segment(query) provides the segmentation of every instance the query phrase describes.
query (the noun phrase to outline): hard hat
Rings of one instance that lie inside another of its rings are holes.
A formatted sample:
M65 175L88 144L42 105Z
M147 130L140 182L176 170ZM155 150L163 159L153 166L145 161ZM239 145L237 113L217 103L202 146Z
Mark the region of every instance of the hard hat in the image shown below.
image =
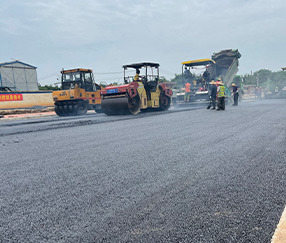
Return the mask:
M233 82L232 85L232 86L236 86Z
M221 81L220 77L219 79L218 77L217 81Z

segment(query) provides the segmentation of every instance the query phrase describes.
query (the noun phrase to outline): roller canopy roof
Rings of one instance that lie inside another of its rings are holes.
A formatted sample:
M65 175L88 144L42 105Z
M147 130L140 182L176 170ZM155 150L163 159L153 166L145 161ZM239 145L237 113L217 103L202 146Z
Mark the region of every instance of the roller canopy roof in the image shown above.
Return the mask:
M216 62L211 59L197 59L199 60L194 60L183 62L181 63L184 65L189 67L196 66L204 65L215 64L215 63Z
M138 63L126 65L123 66L123 68L133 68L137 69L137 68L139 69L146 66L151 67L156 67L156 68L160 66L158 63L144 62L142 63Z
M62 70L61 73L67 73L78 72L83 71L81 72L86 72L90 73L93 71L90 69L76 68L76 69Z

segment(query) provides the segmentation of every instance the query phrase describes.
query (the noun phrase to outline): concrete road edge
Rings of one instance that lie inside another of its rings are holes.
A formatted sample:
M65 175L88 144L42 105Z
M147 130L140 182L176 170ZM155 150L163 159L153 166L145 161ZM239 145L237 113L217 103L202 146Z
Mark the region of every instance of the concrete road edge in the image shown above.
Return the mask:
M271 243L285 243L286 241L286 205L285 207L281 217L276 229L272 238Z

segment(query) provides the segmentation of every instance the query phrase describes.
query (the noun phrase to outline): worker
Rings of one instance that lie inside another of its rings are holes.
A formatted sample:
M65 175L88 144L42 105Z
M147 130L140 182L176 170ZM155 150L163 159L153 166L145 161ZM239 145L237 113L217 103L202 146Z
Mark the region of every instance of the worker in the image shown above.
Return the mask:
M184 75L185 83L189 82L190 80L191 82L192 75L190 71L186 66L185 68Z
M191 85L188 81L185 85L185 95L184 100L185 102L189 102L190 94L190 87Z
M136 70L136 74L134 78L134 81L138 81L139 79L140 70L137 68Z
M235 83L232 83L232 89L233 87L232 94L233 92L234 101L233 106L237 106L238 104L238 96L239 98L238 88Z
M216 83L213 79L209 84L211 85L210 92L210 104L208 109L212 106L211 110L215 110L216 105L217 91Z
M225 87L221 80L222 79L218 79L219 82L218 83L219 87L218 85L217 92L218 102L217 107L217 111L224 110L225 110Z
M210 80L210 75L208 71L206 70L203 74L203 80L207 82Z

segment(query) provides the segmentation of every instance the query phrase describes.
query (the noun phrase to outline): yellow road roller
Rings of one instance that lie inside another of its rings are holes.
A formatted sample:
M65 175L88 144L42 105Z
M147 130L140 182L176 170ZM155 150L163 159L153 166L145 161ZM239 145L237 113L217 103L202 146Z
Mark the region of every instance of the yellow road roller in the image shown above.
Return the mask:
M55 106L55 111L57 115L61 116L78 115L82 115L86 114L87 110L94 110L99 113L102 112L101 106L101 102L100 91L104 88L94 82L93 73L91 69L76 68L78 69L61 70L61 91L53 91L53 98Z
M155 109L164 111L169 109L171 103L172 91L167 85L159 82L159 63L144 62L142 63L137 63L123 66L124 72L124 84L117 86L108 86L103 90L101 92L101 103L103 112L107 115L118 115L131 114L136 115L142 110L146 110ZM136 73L128 77L131 70Z

